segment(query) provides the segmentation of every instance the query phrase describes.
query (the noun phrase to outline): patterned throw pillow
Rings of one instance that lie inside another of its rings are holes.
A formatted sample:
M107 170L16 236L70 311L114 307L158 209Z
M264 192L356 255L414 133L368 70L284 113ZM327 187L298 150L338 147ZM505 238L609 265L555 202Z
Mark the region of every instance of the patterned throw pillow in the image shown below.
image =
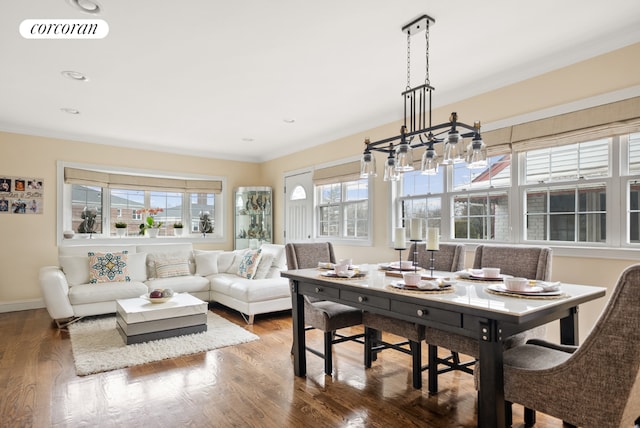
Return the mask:
M123 251L118 253L99 253L89 252L89 283L115 282L130 282L127 263L127 255L128 251Z
M155 267L157 278L166 278L182 276L187 276L191 274L189 268L189 263L187 259L182 259L170 258L168 259L157 259L155 262Z
M261 256L261 250L259 249L257 250L252 250L246 251L241 260L238 269L237 275L248 279L252 279L256 272Z

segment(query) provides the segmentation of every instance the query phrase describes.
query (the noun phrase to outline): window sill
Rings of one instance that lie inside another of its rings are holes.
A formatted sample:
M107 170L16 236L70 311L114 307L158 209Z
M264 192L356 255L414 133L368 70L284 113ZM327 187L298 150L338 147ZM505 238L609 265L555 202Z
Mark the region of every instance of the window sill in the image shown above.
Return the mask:
M215 235L208 234L205 238L200 234L191 234L183 236L160 236L156 238L151 238L146 236L106 237L98 234L91 237L87 236L81 236L77 235L70 239L61 238L57 241L59 246L76 246L99 245L116 245L120 244L127 245L146 245L153 244L182 243L223 243L225 238Z

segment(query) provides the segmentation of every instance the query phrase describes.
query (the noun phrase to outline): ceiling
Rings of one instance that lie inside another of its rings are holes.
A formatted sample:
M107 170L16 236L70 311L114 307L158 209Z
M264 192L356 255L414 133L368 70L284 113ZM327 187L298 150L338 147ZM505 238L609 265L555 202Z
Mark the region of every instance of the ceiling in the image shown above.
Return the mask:
M539 0L535 1L419 0L335 0L307 1L291 0L179 1L163 0L96 0L102 11L97 17L79 11L68 4L74 0L3 0L0 6L0 130L95 143L188 154L207 157L261 162L401 119L402 111L401 91L406 87L406 36L400 28L419 15L428 14L437 20L430 32L430 80L435 89L434 108L544 73L640 41L640 2L629 0ZM20 35L19 26L24 19L102 19L109 24L109 34L101 40L27 40ZM424 33L412 38L412 87L424 81ZM66 69L85 74L89 80L81 83L61 76ZM79 114L64 113L63 108L77 109Z

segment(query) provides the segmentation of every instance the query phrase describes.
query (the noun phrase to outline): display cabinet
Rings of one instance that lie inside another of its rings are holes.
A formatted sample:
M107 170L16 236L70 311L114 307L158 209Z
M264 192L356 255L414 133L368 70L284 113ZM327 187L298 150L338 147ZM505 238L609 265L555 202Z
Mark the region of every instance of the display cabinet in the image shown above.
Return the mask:
M272 243L272 230L273 226L272 213L272 191L271 187L239 187L234 191L235 209L234 242L234 249L259 248L262 243Z

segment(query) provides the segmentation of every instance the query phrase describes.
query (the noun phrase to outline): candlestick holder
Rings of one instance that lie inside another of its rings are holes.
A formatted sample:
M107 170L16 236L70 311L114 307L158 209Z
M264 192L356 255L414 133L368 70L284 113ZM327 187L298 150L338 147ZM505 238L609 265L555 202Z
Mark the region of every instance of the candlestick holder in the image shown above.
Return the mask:
M418 265L417 254L418 256L418 243L423 242L420 240L411 239L410 242L414 243L413 248L413 265L414 273L418 272L417 271Z
M406 249L407 248L395 248L395 250L399 252L399 270L402 271L402 251Z
M430 253L430 265L429 270L430 268L430 274L431 278L434 278L435 261L435 257L434 252L439 250L428 249L428 250Z

